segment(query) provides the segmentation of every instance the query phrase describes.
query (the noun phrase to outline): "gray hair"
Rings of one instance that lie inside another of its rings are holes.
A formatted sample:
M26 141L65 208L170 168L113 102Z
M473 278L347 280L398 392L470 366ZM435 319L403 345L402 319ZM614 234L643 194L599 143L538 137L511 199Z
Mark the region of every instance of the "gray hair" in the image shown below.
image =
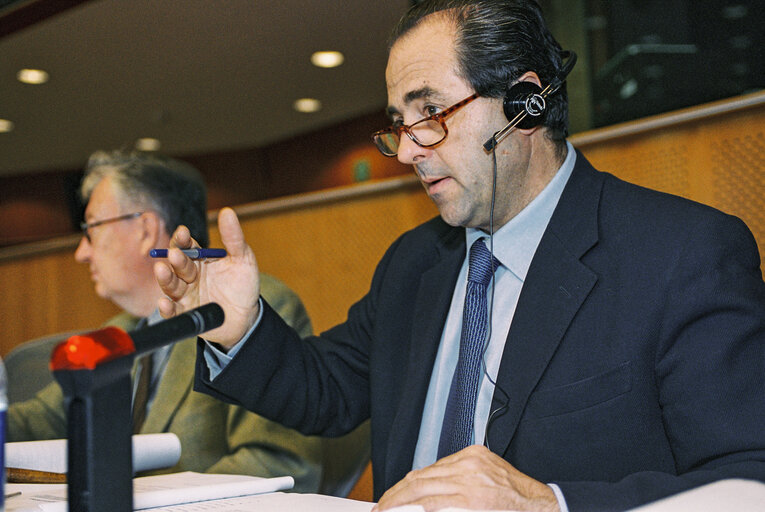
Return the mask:
M100 181L109 177L117 188L119 202L126 201L132 206L154 211L163 221L167 232L170 236L180 224L188 226L192 236L203 248L209 244L207 217L207 195L203 178L197 169L184 162L150 153L135 151L95 151L89 158L80 188L80 195L85 205L89 200L93 190Z

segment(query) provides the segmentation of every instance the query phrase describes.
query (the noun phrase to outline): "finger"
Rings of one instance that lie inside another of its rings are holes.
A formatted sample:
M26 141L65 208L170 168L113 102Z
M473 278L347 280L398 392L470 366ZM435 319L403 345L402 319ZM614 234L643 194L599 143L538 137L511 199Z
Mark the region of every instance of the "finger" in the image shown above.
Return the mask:
M470 445L454 453L440 459L436 461L434 465L443 465L452 464L468 458L477 457L489 456L493 454L484 445Z
M381 510L407 505L419 504L424 506L427 504L432 505L443 500L453 506L462 499L459 493L460 486L454 480L454 476L440 477L429 477L430 471L414 471L387 491L381 498L378 505Z
M436 461L433 465L429 467L433 470L441 469L445 471L452 471L454 466L459 465L462 471L472 471L494 467L499 467L516 472L518 471L510 465L503 459L492 452L482 445L471 445L455 453Z
M233 257L241 257L247 252L247 246L243 232L237 216L233 209L226 207L219 212L218 219L218 223L221 239L229 255Z
M158 302L158 307L160 315L164 318L171 318L176 315L177 308L175 302L170 299L166 297L161 297Z
M399 482L386 492L381 502L387 506L391 503L402 504L418 502L426 498L447 495L462 495L465 488L477 489L487 484L484 473L491 470L492 463L489 459L494 455L482 446L476 445L464 449L441 459L429 466L409 472L404 479Z
M190 248L195 245L191 236L189 229L185 225L181 225L176 228L171 239L169 246L184 249Z
M172 300L177 300L181 298L185 292L187 285L184 281L180 280L176 275L172 267L164 261L159 261L154 264L153 270L154 269L155 278L163 293Z
M198 279L199 272L198 265L192 260L177 248L170 248L168 251L168 255L166 261L171 265L173 273L181 280L186 283L191 283Z

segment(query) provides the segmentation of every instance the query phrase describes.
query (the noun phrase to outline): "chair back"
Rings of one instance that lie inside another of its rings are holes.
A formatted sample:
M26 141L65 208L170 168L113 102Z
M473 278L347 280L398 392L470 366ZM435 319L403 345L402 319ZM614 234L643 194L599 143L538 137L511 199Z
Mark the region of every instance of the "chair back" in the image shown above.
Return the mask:
M49 364L52 350L60 342L75 334L83 331L77 331L63 332L27 341L17 346L10 351L3 360L6 368L8 385L8 398L9 404L32 398L35 394L54 380L53 376L49 368Z

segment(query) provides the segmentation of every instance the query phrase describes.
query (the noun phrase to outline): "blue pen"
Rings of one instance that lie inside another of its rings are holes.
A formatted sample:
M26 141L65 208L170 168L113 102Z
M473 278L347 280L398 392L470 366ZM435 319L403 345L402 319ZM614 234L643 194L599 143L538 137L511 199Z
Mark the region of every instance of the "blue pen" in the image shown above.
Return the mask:
M224 258L227 254L226 249L212 248L192 248L190 249L181 249L182 252L191 259L196 260L210 258ZM168 249L152 249L149 254L153 258L166 258L168 254Z

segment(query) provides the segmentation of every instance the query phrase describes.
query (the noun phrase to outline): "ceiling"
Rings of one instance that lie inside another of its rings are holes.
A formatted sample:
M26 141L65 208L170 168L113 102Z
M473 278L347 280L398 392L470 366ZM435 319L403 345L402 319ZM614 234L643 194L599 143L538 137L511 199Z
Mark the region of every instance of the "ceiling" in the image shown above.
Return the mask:
M131 146L137 138L154 137L162 142L162 151L177 156L258 147L385 108L386 100L384 81L387 35L411 0L282 0L278 2L259 0L91 0L0 38L0 118L13 121L15 130L0 134L0 176L81 167L92 150ZM345 54L345 64L333 69L315 68L308 59L316 50L339 50ZM20 68L40 68L50 73L50 81L42 85L24 85L14 78ZM316 114L302 114L293 110L292 103L299 97L319 98L324 107Z

